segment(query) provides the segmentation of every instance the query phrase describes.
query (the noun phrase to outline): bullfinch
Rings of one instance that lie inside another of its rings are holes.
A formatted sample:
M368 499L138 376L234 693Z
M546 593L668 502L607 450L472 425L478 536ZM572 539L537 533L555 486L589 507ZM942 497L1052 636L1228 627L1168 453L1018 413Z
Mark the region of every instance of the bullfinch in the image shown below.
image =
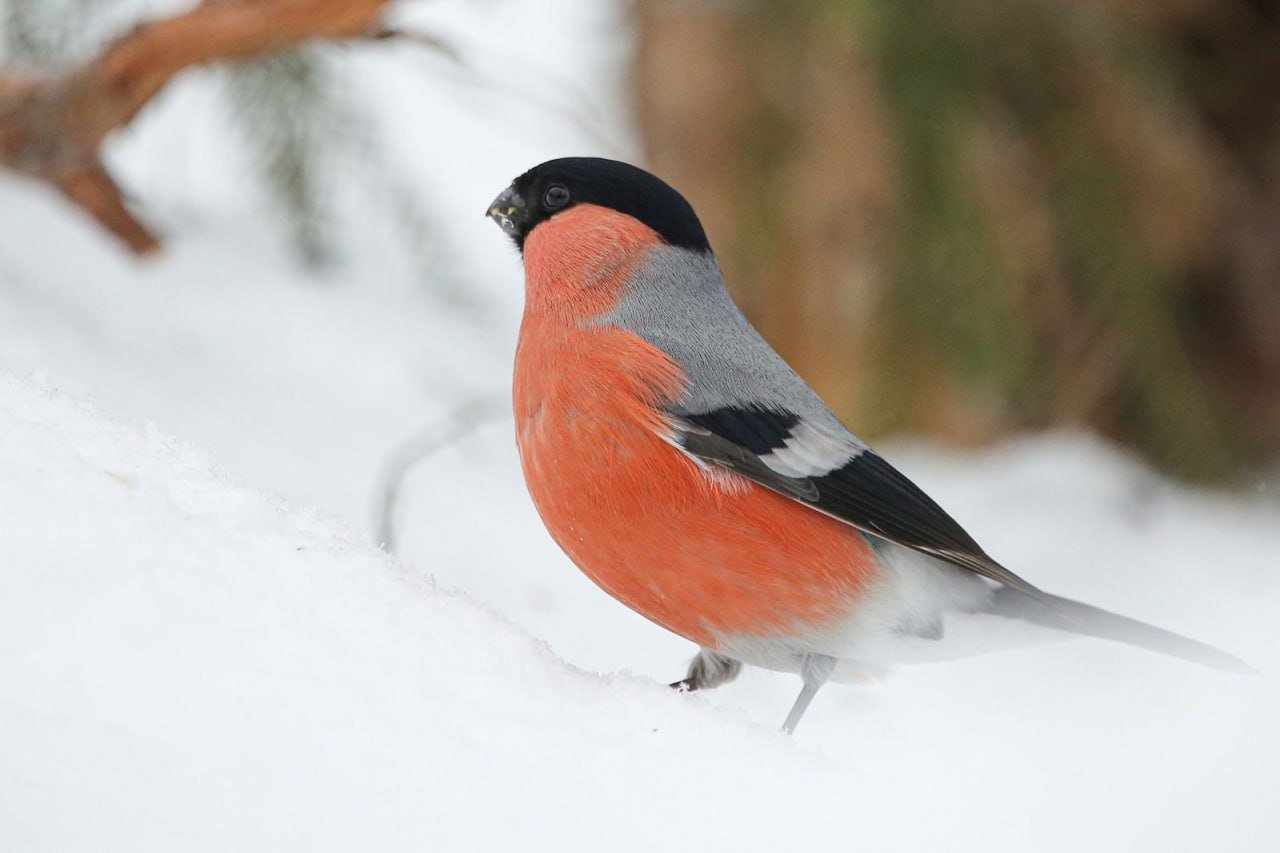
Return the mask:
M993 559L930 497L851 432L745 319L728 294L705 232L689 203L671 186L636 166L600 158L562 158L530 168L497 197L487 211L523 254L526 300L515 361L513 397L519 453L528 490L551 536L583 573L621 603L701 647L679 689L707 689L735 678L744 664L800 674L803 686L782 727L790 733L826 680L854 680L892 664L944 659L1010 645L1008 625L1023 625L1123 642L1224 670L1249 671L1242 661L1219 649L1150 625L1042 591Z

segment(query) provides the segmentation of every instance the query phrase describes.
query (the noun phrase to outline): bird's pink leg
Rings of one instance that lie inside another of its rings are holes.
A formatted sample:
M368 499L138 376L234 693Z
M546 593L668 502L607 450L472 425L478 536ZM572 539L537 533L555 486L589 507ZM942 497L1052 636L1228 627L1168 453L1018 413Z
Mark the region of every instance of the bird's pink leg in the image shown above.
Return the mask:
M830 677L835 667L836 659L823 655L807 655L804 660L801 672L804 683L801 691L782 726L782 730L788 734L792 733L819 689Z

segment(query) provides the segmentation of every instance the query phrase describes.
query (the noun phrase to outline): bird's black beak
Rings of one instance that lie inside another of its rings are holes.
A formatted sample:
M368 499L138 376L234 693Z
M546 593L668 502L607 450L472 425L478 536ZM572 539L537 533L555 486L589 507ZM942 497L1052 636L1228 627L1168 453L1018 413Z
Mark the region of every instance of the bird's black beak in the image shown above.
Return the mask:
M492 202L487 211L486 215L495 221L506 234L514 239L518 239L526 217L525 202L512 185L506 189Z

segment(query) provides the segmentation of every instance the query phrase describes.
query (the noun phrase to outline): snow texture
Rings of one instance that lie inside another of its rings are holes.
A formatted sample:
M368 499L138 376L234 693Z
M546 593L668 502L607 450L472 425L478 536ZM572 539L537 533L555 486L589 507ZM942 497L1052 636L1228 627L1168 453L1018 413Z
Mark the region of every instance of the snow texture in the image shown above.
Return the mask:
M519 259L481 212L513 175L552 155L635 156L618 103L628 38L616 5L541 1L409 5L404 22L455 35L466 60L461 68L402 45L353 53L349 86L371 105L371 128L435 216L451 284L484 308L470 315L396 252L387 226L351 196L344 264L319 278L298 268L245 172L245 152L226 122L215 71L187 75L111 147L111 163L168 240L164 257L138 263L50 191L11 176L0 177L0 851L341 850L1280 850L1274 807L1280 792L1280 500L1270 487L1234 497L1173 487L1102 441L1075 434L1036 436L968 456L912 445L881 449L960 520L994 556L1039 586L1221 645L1261 669L1260 677L1230 676L1101 641L1079 640L894 671L883 683L824 688L793 740L776 732L799 687L797 678L755 670L707 695L669 692L695 649L616 604L577 573L543 531L521 485L510 423L499 420L419 465L408 480L400 561L368 542L379 465L397 442L468 400L506 394L520 302Z

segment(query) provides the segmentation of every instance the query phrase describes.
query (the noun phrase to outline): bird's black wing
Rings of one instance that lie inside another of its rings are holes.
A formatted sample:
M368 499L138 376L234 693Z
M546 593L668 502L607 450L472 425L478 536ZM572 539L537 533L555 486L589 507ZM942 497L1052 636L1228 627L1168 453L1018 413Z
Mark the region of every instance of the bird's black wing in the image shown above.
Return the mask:
M682 447L694 457L730 469L758 483L872 535L937 558L1038 598L1044 593L988 556L966 531L918 487L885 460L842 430L836 433L832 425L805 428L803 419L794 413L773 407L746 405L672 415Z

